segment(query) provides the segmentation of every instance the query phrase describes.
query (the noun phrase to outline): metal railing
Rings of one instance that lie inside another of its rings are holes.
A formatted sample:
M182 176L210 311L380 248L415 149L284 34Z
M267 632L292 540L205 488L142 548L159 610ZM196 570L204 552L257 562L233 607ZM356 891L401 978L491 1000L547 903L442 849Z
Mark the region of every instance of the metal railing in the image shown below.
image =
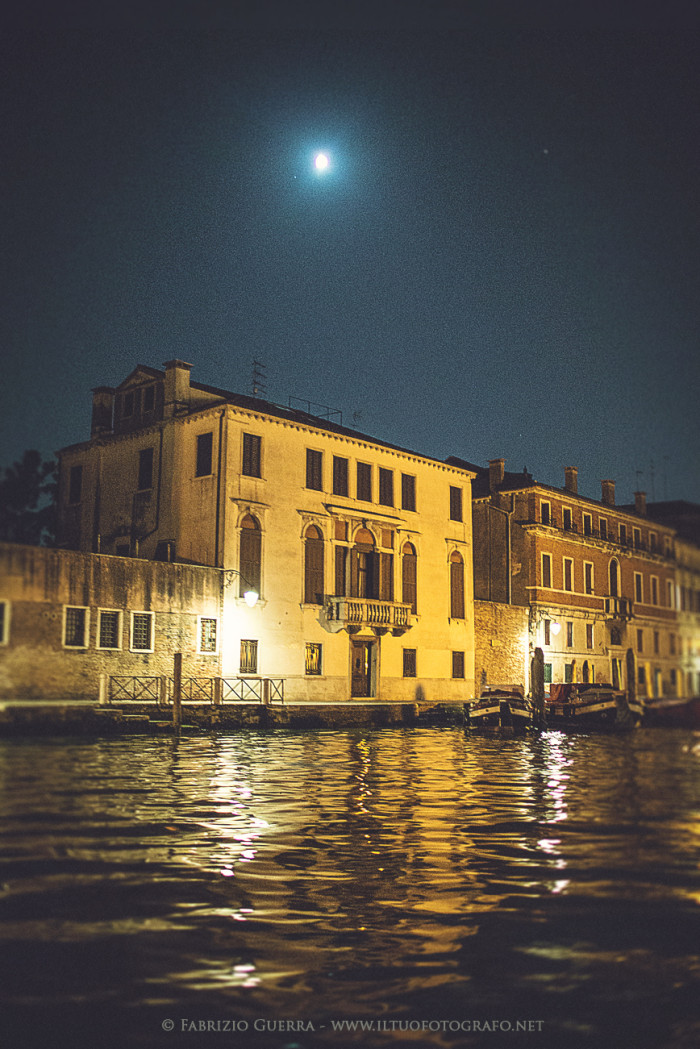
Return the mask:
M275 702L284 703L284 678L250 677L222 678L218 677L182 677L181 682L181 702L206 703L213 705L234 701L245 702L255 702L266 705ZM108 702L151 702L166 705L173 703L174 678L165 676L120 676L109 676L107 694Z

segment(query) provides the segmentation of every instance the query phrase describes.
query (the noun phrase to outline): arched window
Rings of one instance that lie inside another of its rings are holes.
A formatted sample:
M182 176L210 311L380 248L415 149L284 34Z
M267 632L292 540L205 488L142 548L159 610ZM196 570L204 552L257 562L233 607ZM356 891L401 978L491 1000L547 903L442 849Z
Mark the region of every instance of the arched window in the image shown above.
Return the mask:
M243 597L245 592L252 589L260 593L261 571L261 534L259 522L252 515L247 515L241 520L240 549L240 557L239 596Z
M457 619L465 619L464 583L464 564L461 555L455 551L450 558L450 617Z
M609 569L609 596L614 597L619 596L619 566L617 561L614 557L610 562Z
M379 583L379 566L374 537L368 529L360 528L355 536L355 543L351 551L350 576L350 597L377 598Z
M311 525L306 530L304 538L304 602L311 604L323 604L324 596L324 543L322 533L318 527Z
M415 614L417 611L417 559L415 547L410 543L407 542L403 547L402 552L402 602L411 606L411 611Z

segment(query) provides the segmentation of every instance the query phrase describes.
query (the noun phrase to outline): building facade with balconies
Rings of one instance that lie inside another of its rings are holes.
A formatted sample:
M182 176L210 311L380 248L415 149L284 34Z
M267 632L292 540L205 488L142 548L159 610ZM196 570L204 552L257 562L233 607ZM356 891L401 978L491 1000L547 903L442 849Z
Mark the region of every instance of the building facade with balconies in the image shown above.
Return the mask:
M385 443L313 414L192 382L188 363L170 360L161 370L139 365L116 389L101 387L94 391L91 439L63 450L59 456L59 542L70 549L221 568L224 592L221 632L222 675L282 677L289 700L464 700L473 696L474 636L472 581L471 471ZM246 598L258 594L253 607Z
M624 689L633 685L646 697L679 693L680 677L673 529L647 518L644 493L637 493L635 507L616 507L614 481L603 481L600 502L578 494L577 469L567 467L563 489L540 484L527 473L506 473L502 458L476 473L473 511L475 600L517 605L529 608L529 656L539 647L544 653L546 683L606 681ZM629 680L629 667L633 667L634 681Z

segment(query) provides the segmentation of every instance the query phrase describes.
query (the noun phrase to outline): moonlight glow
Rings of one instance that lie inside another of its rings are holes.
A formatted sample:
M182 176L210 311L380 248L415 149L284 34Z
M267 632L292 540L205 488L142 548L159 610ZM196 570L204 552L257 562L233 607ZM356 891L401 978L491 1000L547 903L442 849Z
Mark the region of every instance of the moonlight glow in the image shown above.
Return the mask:
M330 161L326 153L318 153L315 157L314 163L316 171L319 173L324 173L328 169Z

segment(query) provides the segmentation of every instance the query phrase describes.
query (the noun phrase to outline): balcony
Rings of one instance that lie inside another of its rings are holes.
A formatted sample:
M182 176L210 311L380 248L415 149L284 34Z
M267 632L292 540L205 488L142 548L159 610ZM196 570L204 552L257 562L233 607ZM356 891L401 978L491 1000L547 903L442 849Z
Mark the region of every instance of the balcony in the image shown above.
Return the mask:
M398 637L411 627L411 606L407 604L364 598L328 597L324 608L326 628L333 632L343 629L354 634L364 627L370 627L378 637L390 631Z
M608 596L604 598L605 608L605 613L608 618L613 620L626 621L632 618L633 613L631 600L627 598L616 596Z

